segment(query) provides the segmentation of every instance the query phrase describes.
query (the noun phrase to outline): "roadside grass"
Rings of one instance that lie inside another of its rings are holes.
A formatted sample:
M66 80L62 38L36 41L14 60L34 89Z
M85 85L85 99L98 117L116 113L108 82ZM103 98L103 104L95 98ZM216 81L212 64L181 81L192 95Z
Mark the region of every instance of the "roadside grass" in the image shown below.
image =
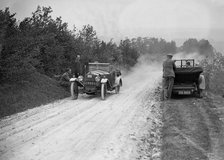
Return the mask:
M39 73L34 73L25 81L20 82L12 84L6 84L0 85L0 118L20 112L45 104L52 102L56 100L64 98L68 96L69 96L69 92L67 91L59 85L57 81Z
M162 131L162 137L163 141L161 151L162 149L162 153L161 160L178 160L201 159L205 160L208 159L207 154L210 150L211 142L209 135L209 129L206 123L207 122L204 116L201 112L200 107L202 104L203 100L199 99L190 98L183 100L172 100L166 103L163 103L163 121L164 125Z
M177 99L173 99L169 101L163 103L163 120L162 137L163 141L161 151L162 149L162 154L161 159L164 160L197 160L201 159L205 160L212 159L219 160L223 160L224 156L223 150L224 148L224 139L223 128L224 130L223 121L219 118L223 116L224 112L222 112L223 106L223 98L209 91L207 95L202 99L193 98Z

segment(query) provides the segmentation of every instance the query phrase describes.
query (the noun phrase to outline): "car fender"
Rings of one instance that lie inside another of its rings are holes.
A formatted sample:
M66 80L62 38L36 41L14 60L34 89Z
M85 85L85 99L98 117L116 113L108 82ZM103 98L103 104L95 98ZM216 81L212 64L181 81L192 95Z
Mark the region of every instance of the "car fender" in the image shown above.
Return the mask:
M108 79L107 78L103 78L102 80L101 78L101 83L107 83Z
M84 85L82 81L78 81L80 80L77 78L71 78L70 81L71 83L76 82L77 83L79 87L84 87Z
M70 82L74 82L78 80L77 78L70 78Z

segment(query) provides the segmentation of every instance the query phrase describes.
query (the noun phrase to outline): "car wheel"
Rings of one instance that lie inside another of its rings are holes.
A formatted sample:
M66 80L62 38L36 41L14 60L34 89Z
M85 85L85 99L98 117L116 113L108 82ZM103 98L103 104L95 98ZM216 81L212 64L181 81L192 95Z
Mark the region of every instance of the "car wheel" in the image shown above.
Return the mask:
M120 91L120 85L117 85L115 88L115 92L117 95Z
M101 97L103 101L106 97L107 87L106 83L102 83L101 86Z
M120 87L122 87L123 83L121 79L119 83Z
M71 95L72 100L73 99L77 99L78 97L78 86L77 82L72 82L70 87Z

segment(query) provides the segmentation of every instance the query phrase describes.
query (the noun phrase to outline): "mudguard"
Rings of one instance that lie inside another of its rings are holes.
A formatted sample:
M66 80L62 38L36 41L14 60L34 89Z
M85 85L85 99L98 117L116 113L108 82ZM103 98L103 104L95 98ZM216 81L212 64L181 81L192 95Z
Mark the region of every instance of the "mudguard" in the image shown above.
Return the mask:
M77 81L77 78L70 78L70 82L72 82Z
M101 83L107 83L108 79L107 78L103 78L102 80L101 78Z
M73 82L77 82L78 86L80 87L84 87L84 85L81 81L80 82L78 78L71 78L70 80L71 84Z

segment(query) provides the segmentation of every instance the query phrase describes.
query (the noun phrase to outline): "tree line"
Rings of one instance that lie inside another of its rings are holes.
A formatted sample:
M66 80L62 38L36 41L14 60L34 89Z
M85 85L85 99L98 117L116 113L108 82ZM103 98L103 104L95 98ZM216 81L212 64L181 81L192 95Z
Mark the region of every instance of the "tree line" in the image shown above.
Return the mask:
M147 54L160 56L167 53L175 53L181 50L182 51L190 52L196 49L202 53L212 51L213 48L207 40L198 41L195 39L190 39L183 44L179 49L174 41L168 42L163 39L145 37L131 38L133 39L126 38L117 44L111 40L112 41L106 42L99 39L92 25L84 25L80 31L75 26L73 30L68 30L68 24L62 21L62 17L52 18L51 14L52 10L51 7L42 7L38 6L36 10L32 13L31 17L27 17L20 21L15 18L15 13L10 13L9 7L2 10L0 10L0 81L1 83L25 80L31 73L38 72L50 76L50 77L56 74L61 74L65 68L70 67L74 62L77 55L81 55L83 63L98 61L101 62L107 62L127 68L133 67L137 62L139 56L143 54Z

